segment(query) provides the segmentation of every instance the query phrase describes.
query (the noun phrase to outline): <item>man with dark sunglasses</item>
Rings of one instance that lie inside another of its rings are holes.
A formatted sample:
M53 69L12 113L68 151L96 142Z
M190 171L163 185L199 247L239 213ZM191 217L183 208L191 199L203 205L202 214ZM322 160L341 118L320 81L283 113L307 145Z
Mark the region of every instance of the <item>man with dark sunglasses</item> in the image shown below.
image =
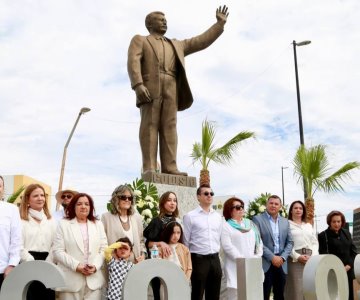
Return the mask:
M209 185L202 185L197 190L197 198L199 202L199 207L186 214L183 219L184 231L184 244L190 249L193 268L191 279L192 289L191 300L201 300L205 294L205 300L218 300L220 297L220 291L222 272L219 257L221 231L222 227L222 218L220 214L215 211L212 207L213 198L214 194Z
M72 199L78 192L71 189L63 189L65 190L58 191L55 196L56 199L58 204L62 206L62 209L58 210L55 211L52 216L56 219L55 220L59 221L65 217L65 212L66 208L71 201Z

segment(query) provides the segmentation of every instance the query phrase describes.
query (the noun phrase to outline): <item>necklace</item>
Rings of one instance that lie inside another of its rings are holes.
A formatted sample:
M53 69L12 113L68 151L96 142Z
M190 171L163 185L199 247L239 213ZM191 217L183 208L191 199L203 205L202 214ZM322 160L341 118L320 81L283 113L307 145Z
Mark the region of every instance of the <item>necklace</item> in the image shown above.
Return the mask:
M124 222L119 214L119 219L122 226L125 231L128 231L130 228L129 220L129 216L127 216L127 220L125 221Z

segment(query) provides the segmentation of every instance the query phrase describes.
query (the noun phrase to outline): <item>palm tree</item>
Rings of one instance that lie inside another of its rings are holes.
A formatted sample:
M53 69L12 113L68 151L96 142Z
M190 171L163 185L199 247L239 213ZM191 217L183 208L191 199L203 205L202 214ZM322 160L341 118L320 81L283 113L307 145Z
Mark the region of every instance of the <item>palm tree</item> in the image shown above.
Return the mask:
M307 149L305 146L300 146L297 151L293 161L294 169L294 174L298 179L297 181L301 183L306 194L305 204L307 212L307 222L313 224L314 212L314 195L317 190L323 191L327 193L340 191L344 191L343 184L347 179L351 179L350 172L352 170L360 167L360 163L356 161L347 163L339 169L330 175L330 168L327 156L325 151L326 146L322 145L318 145Z
M200 186L204 184L210 185L210 176L208 168L210 162L212 161L216 163L225 164L229 164L231 161L235 152L235 151L242 141L251 137L255 137L255 134L253 132L245 131L239 133L222 146L223 147L215 148L214 142L216 134L216 123L205 119L202 124L202 142L194 142L192 152L190 156L193 158L193 164L198 161L201 163L202 168L200 172Z
M25 186L22 186L18 188L13 194L8 197L6 201L10 203L14 203L16 200L21 194L25 189Z

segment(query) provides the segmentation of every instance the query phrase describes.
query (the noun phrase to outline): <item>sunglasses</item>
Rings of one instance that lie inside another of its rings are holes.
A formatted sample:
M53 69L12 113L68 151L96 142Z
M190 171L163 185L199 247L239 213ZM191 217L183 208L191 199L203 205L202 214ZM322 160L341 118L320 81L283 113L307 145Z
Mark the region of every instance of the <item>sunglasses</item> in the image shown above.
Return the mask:
M239 210L243 210L244 208L244 206L240 205L236 205L231 208L234 209L235 209L239 211Z
M214 192L204 192L203 195L207 196L211 195L209 196L214 196Z
M63 194L62 196L61 194L61 199L65 200L63 199L69 199L73 198L73 195L67 194Z
M131 201L132 203L133 199L133 196L119 195L121 196L118 196L119 199L123 201Z

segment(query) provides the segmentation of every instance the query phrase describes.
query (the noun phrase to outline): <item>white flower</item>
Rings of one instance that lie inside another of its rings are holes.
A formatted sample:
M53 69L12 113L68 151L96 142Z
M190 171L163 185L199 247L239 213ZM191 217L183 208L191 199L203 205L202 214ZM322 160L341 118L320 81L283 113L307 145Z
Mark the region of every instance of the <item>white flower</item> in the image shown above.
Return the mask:
M134 196L141 196L142 194L140 190L135 190L132 192L136 195Z
M151 202L149 202L148 205L150 209L153 209L154 208L154 204Z
M282 212L281 215L282 217L286 217L286 213L284 212Z
M260 203L257 202L255 203L259 208L260 204Z
M145 204L145 202L144 201L140 201L137 203L137 207L139 208L143 208Z
M152 213L150 209L146 209L142 211L141 214L142 215L145 217L147 217L152 218L152 216L153 218Z
M261 212L261 213L265 211L266 207L263 205L262 204L259 208L259 212Z
M153 201L154 200L153 197L152 197L149 195L148 194L145 198L145 200L149 201Z
M253 216L255 215L255 211L253 209L251 212L250 210L250 215Z

